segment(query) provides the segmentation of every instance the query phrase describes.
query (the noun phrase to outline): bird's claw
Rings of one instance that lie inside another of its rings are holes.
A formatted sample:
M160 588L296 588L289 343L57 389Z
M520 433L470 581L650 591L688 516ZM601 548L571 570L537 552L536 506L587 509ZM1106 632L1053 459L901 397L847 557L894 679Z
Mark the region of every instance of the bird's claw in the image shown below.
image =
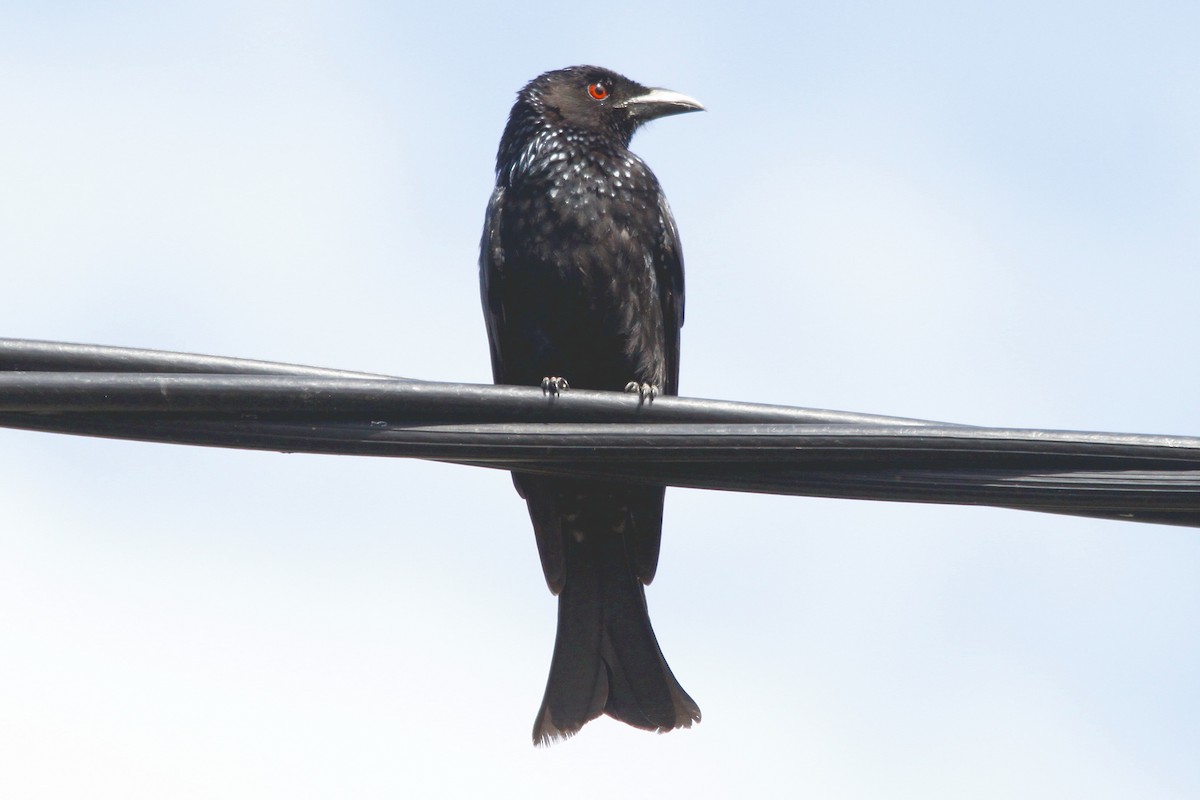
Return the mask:
M630 393L637 393L639 396L639 403L646 402L652 402L656 396L660 393L659 387L653 384L631 381L625 385L625 392Z
M555 376L550 376L542 378L541 387L544 394L556 396L562 391L569 389L569 385L565 378Z

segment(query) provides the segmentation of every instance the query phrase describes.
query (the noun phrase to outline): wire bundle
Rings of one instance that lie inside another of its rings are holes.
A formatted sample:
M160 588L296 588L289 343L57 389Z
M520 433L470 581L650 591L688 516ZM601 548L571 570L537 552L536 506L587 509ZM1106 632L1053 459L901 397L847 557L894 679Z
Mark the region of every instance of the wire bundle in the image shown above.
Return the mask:
M168 443L310 453L410 457L533 473L591 477L700 488L844 498L979 505L1200 527L1200 438L977 427L866 414L671 397L640 403L637 395L574 390L545 396L539 388L441 383L261 361L124 348L0 339L0 427Z

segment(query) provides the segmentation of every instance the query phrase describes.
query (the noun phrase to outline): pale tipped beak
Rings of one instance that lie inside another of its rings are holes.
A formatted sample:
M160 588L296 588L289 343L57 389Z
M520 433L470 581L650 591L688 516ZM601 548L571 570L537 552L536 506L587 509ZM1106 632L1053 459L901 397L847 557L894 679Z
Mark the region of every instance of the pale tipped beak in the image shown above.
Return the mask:
M628 109L630 114L642 120L647 120L677 114L706 110L699 101L680 93L660 88L653 88L642 94L629 98L617 106Z

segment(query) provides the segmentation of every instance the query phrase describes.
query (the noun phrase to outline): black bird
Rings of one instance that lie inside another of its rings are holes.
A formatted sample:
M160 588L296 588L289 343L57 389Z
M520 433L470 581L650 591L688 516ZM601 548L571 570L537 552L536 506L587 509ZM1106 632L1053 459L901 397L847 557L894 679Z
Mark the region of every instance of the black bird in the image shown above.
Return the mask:
M519 91L498 149L495 190L489 203L481 249L481 291L496 384L539 385L551 395L569 387L637 392L646 403L659 393L677 395L680 329L684 316L684 279L679 239L674 219L655 175L628 147L633 133L648 120L703 109L697 101L669 90L648 88L604 68L581 66L544 73ZM642 729L665 731L699 722L700 710L672 675L651 628L643 587L655 577L661 534L664 488L513 474L514 484L528 505L546 581L559 599L557 635L544 699L532 732L535 745L569 736L602 713Z

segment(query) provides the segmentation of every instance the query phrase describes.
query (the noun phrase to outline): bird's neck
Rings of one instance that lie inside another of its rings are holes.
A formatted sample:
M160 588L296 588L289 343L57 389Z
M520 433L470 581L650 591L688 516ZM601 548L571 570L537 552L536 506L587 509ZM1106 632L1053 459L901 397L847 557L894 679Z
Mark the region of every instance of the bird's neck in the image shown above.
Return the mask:
M561 172L569 165L587 161L617 163L637 158L625 147L591 131L546 127L513 142L511 147L502 149L497 168L498 184L510 187L526 179L548 178Z
M558 162L577 159L585 152L611 159L622 159L630 155L628 148L631 135L613 132L604 133L571 125L558 117L554 111L536 103L514 105L505 129L497 156L497 184L509 186L526 176L546 170L553 171Z

